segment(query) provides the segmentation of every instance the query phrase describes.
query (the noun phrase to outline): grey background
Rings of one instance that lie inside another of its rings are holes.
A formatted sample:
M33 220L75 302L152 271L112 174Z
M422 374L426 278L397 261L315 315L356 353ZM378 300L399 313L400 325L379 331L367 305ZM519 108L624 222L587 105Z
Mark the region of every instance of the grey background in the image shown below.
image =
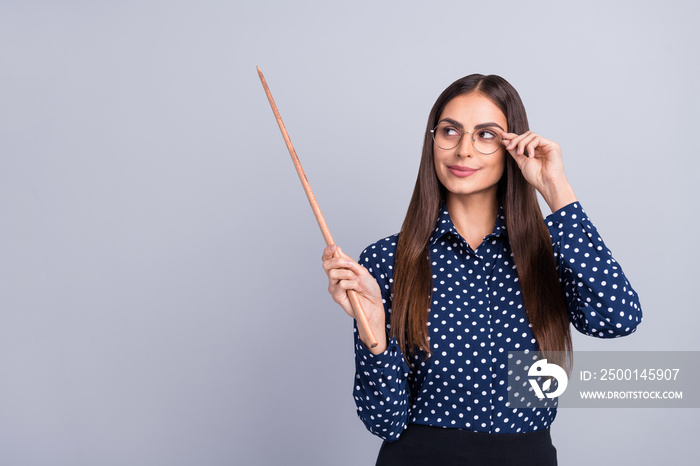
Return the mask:
M474 72L501 74L518 89L528 110L532 129L562 145L567 175L582 203L642 298L644 321L636 334L613 342L575 335L576 350L698 350L696 214L697 130L699 120L697 2L422 2L26 1L2 1L0 11L0 465L372 464L380 444L356 418L351 394L354 368L350 319L330 300L320 259L323 243L255 72L261 66L337 243L355 257L371 242L398 231L414 184L426 116L437 95L453 80ZM551 431L562 465L684 463L689 461L699 432L696 409L561 409Z

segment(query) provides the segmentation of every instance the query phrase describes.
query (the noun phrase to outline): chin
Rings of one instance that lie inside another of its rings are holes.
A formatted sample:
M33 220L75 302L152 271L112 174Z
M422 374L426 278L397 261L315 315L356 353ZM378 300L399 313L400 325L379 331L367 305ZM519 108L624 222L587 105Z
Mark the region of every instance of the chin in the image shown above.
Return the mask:
M484 185L476 184L468 185L460 183L458 184L454 183L442 184L445 188L446 194L449 194L458 196L479 195L491 194L496 195L498 188L498 184L488 185Z

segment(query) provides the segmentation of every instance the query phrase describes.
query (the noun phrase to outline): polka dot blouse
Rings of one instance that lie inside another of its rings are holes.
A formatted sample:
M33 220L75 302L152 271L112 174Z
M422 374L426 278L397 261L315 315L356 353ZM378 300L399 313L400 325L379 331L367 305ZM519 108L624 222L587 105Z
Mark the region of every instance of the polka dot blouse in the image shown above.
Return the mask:
M355 328L356 370L354 392L358 415L371 432L389 441L397 440L408 423L413 423L491 433L528 432L548 428L556 416L556 401L549 408L517 409L509 407L507 366L503 358L510 351L537 350L538 347L524 309L517 274L501 208L494 230L474 252L456 230L444 205L429 243L429 251L433 277L432 299L428 324L432 356L425 360L423 353L414 354L414 370L409 369L394 338L384 353L374 356L360 340ZM545 218L552 241L555 261L568 306L571 323L582 333L603 338L621 337L635 331L642 318L638 297L578 202L573 202ZM390 321L394 256L398 234L372 244L361 254L360 261L379 282L387 315L387 331Z

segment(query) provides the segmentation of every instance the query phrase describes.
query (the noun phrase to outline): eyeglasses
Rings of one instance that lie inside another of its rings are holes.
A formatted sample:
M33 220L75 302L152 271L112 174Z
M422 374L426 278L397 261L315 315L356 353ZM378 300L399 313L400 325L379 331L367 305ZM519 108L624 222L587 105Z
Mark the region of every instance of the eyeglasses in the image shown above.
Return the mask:
M470 133L461 129L453 124L449 123L441 123L431 130L434 142L440 149L449 150L455 148L460 144L464 133L471 134L471 136L474 148L481 154L488 155L497 151L501 146L501 141L506 139L501 137L497 130L489 128L484 128L476 130Z

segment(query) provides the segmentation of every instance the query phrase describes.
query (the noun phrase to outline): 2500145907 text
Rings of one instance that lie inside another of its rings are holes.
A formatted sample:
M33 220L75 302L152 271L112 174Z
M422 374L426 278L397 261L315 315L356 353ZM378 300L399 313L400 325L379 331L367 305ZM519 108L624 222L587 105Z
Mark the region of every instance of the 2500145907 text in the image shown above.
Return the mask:
M583 381L591 380L612 381L619 381L621 380L628 381L632 380L637 381L673 381L677 380L680 369L676 368L672 369L621 369L605 368L600 371L599 378L596 373L587 370L579 371L579 379Z

